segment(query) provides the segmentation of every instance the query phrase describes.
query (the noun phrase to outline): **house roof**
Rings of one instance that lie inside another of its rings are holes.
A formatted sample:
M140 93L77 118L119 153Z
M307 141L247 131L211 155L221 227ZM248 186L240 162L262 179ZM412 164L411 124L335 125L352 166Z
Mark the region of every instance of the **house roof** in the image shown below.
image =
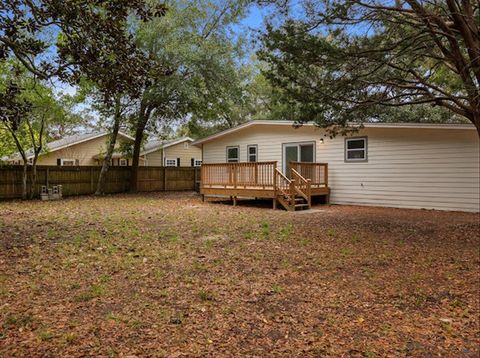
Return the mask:
M47 143L44 149L50 153L56 151L75 145L91 140L110 134L108 131L98 131L90 133L83 134L79 134L65 137L61 139ZM20 153L15 153L10 156L2 158L4 160L15 160L22 159ZM135 139L130 136L122 132L117 133L123 137L133 141ZM33 149L29 149L26 153L27 155L27 159L31 158L34 154Z
M160 149L164 149L184 142L187 141L191 142L195 141L192 138L188 137L184 137L180 138L171 140L163 140L157 139L151 140L146 143L145 144L143 150L140 155L143 155L148 154L156 151Z
M374 123L363 123L364 128L409 128L422 129L459 129L476 130L475 126L472 124L454 124L432 123L383 123L378 122ZM204 138L197 140L192 144L199 146L205 143L246 128L258 125L285 126L294 126L297 122L284 120L253 120L225 130ZM301 126L315 126L314 122L307 122ZM351 123L350 126L359 126L359 124Z

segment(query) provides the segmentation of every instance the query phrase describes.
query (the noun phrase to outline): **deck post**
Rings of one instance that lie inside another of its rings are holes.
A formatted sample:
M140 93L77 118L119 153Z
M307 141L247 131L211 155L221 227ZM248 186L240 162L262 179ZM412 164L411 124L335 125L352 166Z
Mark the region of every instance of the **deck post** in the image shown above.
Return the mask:
M237 197L235 196L233 196L233 206L236 206L237 204Z
M277 208L277 199L275 196L273 199L273 209L276 210Z

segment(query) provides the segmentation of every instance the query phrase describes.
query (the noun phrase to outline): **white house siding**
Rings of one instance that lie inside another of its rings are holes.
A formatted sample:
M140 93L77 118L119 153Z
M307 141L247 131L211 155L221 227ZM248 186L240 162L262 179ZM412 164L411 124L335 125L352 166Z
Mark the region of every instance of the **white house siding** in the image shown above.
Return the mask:
M282 143L315 141L317 162L325 162L329 164L329 185L331 189L331 203L346 204L467 211L480 212L480 195L479 140L475 130L458 129L406 128L366 128L353 136L368 136L368 162L349 163L344 161L344 137L339 136L333 139L324 136L322 131L311 126L294 129L290 126L280 125L255 125L218 138L203 144L203 155L204 163L221 163L226 161L226 146L240 146L240 161L247 161L247 145L258 144L258 161L276 160L281 169L282 155ZM324 138L324 143L320 145L320 138Z

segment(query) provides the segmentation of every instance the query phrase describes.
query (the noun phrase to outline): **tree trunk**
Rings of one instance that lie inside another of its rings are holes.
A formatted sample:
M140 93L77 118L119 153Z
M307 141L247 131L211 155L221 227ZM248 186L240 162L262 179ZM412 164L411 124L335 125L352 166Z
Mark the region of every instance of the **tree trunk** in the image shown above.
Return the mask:
M105 192L105 185L106 175L108 171L109 167L114 151L115 147L120 126L121 112L120 100L116 99L115 103L115 107L114 120L112 131L110 136L109 143L105 157L103 161L102 166L96 188L95 195L103 195Z
M28 163L26 159L24 159L23 162L22 182L22 199L25 200L27 199L27 187L28 169Z
M138 192L138 172L140 152L145 129L150 115L150 110L146 110L143 106L140 109L135 135L135 139L133 153L131 172L130 192Z
M37 167L38 153L35 153L35 157L33 159L32 168L31 179L30 198L31 199L33 199L35 195L35 190L37 178Z

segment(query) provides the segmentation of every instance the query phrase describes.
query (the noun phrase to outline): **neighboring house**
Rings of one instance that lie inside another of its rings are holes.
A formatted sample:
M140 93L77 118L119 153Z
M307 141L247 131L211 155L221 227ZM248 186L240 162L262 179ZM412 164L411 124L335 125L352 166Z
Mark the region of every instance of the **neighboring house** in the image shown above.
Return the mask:
M94 133L84 134L66 137L62 139L48 143L43 153L39 156L37 164L42 165L77 166L90 166L101 165L106 152L109 138L109 132L96 132ZM200 166L202 161L201 150L197 147L191 145L194 139L188 138L182 138L178 139L165 141L157 140L152 140L146 143L140 155L140 166ZM113 166L130 166L133 160L127 155L119 151L120 147L126 143L133 143L134 139L120 131L117 140L116 149L113 154L111 164ZM22 157L18 153L3 160L12 164L22 164ZM29 151L27 154L30 162L33 158L33 152Z
M46 144L44 149L38 158L37 165L43 165L74 166L92 166L101 164L106 150L109 138L109 133L104 131L86 134L82 134L70 136ZM131 160L122 155L116 154L112 160L112 166L127 166L131 164ZM134 142L133 138L119 131L116 148L119 148L122 143ZM22 164L22 156L18 153L3 160L12 164ZM33 150L27 151L27 159L31 162L33 159Z
M193 139L187 137L183 138L170 140L153 140L149 141L145 144L140 156L145 166L157 166L180 167L187 167L200 166L202 163L202 154L201 149L192 145Z
M250 164L239 165L236 173L218 163L259 162L272 161L282 173L289 174L289 162L304 162L327 163L329 167L316 164L309 167L325 171L318 183L327 183L322 190L317 188L319 195L329 193L331 203L466 211L480 212L479 138L474 125L460 124L368 123L363 128L348 137L338 136L332 139L325 135L325 131L311 124L306 124L298 128L293 128L293 121L252 121L194 142L202 151L202 193L206 195L219 195L240 196L250 188L250 196L275 198L272 193L272 187L278 186L279 180L285 182L281 175L274 177L275 170L269 168L265 178L259 180L258 165L254 172L248 168ZM302 169L306 176L310 175L305 165ZM235 183L228 191L227 186L232 183L232 176Z

